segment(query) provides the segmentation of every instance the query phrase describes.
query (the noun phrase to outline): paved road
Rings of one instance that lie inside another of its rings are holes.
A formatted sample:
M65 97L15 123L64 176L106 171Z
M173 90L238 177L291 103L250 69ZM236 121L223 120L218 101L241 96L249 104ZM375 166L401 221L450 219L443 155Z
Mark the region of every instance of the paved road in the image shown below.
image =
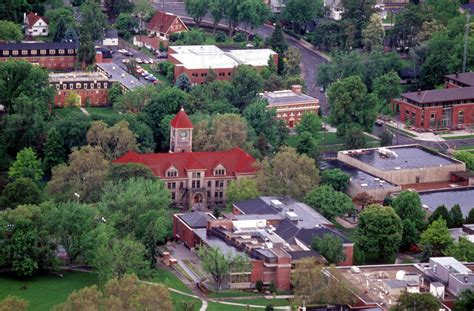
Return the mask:
M306 85L307 93L312 96L319 99L323 114L327 114L328 110L326 98L325 94L319 91L320 87L316 85L317 69L319 64L326 62L324 58L319 55L311 48L307 46L302 42L292 37L285 35L289 45L299 49L302 54L302 66L303 72L302 72ZM172 13L183 17L187 15L182 1L170 0L154 0L153 3L157 9L162 9L162 1L164 1L164 6L163 4L164 11ZM264 25L253 31L262 37L268 37L272 34L274 27L270 25ZM212 23L212 19L209 16L205 16L204 22Z

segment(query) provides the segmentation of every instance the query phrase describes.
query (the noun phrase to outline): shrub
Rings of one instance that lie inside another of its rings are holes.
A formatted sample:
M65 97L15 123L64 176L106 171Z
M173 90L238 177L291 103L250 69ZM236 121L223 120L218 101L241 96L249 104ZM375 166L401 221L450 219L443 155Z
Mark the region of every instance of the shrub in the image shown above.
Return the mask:
M246 34L244 32L240 31L236 33L233 38L235 42L240 43L240 42L244 42L246 39Z
M225 42L226 38L226 35L222 32L217 32L215 36L215 41L218 42Z
M260 293L263 289L263 287L264 285L262 280L257 280L255 285L255 289L259 291Z

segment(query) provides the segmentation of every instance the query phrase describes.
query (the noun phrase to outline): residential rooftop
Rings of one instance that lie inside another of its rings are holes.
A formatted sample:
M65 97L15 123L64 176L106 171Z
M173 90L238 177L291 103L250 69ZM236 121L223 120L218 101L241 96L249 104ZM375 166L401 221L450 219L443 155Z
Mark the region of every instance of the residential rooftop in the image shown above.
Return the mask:
M384 171L429 168L444 166L461 163L461 162L449 157L433 151L429 150L417 145L407 145L403 146L398 146L379 148L362 149L358 150L342 151L341 152L354 158L368 165Z
M209 220L215 219L215 218L212 214L203 212L190 212L192 213L188 213L177 215L191 228L206 228L207 224Z
M121 84L126 88L130 90L139 87L143 86L143 83L133 76L129 74L119 66L113 63L98 63L97 66L98 70L106 74L110 81L117 82Z
M474 208L474 188L465 188L463 189L455 189L435 191L420 193L420 198L423 205L426 208L431 212L434 212L437 207L444 204L449 211L455 204L459 204L464 217L467 217L470 211L470 210Z

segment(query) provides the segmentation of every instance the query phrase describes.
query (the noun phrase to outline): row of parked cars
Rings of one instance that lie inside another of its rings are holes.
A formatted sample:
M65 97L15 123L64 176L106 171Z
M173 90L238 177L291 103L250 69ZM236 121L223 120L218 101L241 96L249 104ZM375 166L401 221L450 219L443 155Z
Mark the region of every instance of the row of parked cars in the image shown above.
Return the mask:
M157 84L161 82L154 76L154 75L150 73L146 70L141 67L142 66L137 65L136 68L136 72L142 76L145 79L154 84Z

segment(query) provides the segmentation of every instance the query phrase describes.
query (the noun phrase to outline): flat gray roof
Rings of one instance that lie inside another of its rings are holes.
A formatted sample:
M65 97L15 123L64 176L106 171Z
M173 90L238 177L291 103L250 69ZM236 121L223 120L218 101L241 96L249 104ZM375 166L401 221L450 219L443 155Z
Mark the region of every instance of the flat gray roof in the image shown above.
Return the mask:
M351 182L362 186L366 189L389 189L394 188L394 191L397 187L397 186L381 178L378 178L375 176L353 167L346 164L338 160L326 160L322 161L320 165L322 169L333 169L338 168L351 176L350 179Z
M436 191L420 193L420 197L422 204L428 207L429 211L433 212L439 206L444 204L449 211L455 204L459 204L464 217L467 217L470 211L470 210L474 208L474 188L465 188L463 189L457 189Z
M385 148L395 152L396 156L384 156L379 153L377 148L360 150L360 151L347 153L344 150L343 153L347 154L354 158L355 158L364 163L381 170L395 170L427 168L451 165L462 163L458 161L438 153L433 152L416 145L410 146L401 146L387 147Z
M121 84L126 88L130 90L139 87L143 86L142 82L141 82L133 76L129 74L119 66L113 63L98 63L97 66L99 70L105 73L108 77L110 81L117 82Z
M280 90L282 91L277 91L265 93L261 93L260 96L267 100L269 106L274 106L291 104L304 103L311 103L318 104L319 102L318 100L308 95L302 93L300 94L296 93L291 90Z
M229 245L224 241L218 238L219 237L209 236L207 234L206 229L195 229L194 232L204 243L210 247L216 247L220 249L225 253L230 253L234 255L237 254L241 254L247 256L247 254L243 252L238 251L235 247Z

